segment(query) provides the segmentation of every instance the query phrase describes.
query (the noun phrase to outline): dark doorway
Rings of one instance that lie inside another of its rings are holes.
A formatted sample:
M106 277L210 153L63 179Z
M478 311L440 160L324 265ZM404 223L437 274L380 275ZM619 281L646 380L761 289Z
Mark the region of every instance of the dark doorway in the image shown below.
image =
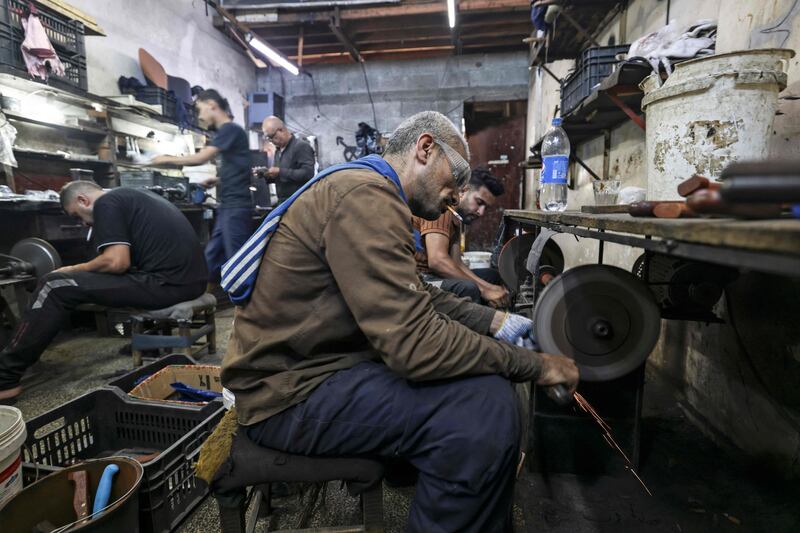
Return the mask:
M497 102L476 102L466 103L464 111L465 129L471 155L471 166L486 166L504 184L505 194L498 198L496 206L468 227L466 233L466 251L491 249L504 209L520 209L523 191L522 184L524 172L518 165L525 159L525 136L527 100L522 100Z

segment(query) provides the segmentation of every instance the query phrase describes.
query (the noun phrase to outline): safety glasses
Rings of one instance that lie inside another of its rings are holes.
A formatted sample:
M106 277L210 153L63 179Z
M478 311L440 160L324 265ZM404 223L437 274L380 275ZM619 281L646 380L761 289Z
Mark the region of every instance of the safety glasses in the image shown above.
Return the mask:
M458 188L460 189L466 186L470 177L471 171L469 164L456 150L446 143L434 138L432 141L442 149L449 163L452 174Z

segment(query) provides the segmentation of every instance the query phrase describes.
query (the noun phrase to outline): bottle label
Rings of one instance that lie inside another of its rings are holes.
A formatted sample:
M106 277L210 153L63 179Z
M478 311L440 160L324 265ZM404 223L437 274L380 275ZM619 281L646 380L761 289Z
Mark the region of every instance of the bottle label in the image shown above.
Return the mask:
M559 155L555 156L543 156L543 168L541 172L541 183L546 184L554 184L567 185L568 166L568 156L564 155Z

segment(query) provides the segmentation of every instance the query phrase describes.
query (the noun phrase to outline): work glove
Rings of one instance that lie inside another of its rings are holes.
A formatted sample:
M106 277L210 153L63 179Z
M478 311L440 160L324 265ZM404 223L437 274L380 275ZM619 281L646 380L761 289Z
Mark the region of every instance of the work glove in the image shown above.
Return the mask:
M512 344L534 350L538 348L537 344L534 337L532 320L531 320L520 315L507 313L498 331L494 334L494 338Z

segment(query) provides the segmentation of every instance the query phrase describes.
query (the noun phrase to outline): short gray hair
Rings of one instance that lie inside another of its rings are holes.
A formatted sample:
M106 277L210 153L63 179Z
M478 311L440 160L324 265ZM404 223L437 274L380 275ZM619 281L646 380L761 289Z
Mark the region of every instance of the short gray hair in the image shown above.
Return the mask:
M397 155L404 154L415 145L420 135L424 133L428 133L438 140L457 150L462 150L466 155L465 159L469 161L469 151L467 143L454 124L444 115L435 111L423 111L412 116L403 121L392 134L386 146L384 155Z
M68 182L60 191L60 201L63 210L74 201L78 195L93 191L101 191L104 189L95 182L86 180Z

